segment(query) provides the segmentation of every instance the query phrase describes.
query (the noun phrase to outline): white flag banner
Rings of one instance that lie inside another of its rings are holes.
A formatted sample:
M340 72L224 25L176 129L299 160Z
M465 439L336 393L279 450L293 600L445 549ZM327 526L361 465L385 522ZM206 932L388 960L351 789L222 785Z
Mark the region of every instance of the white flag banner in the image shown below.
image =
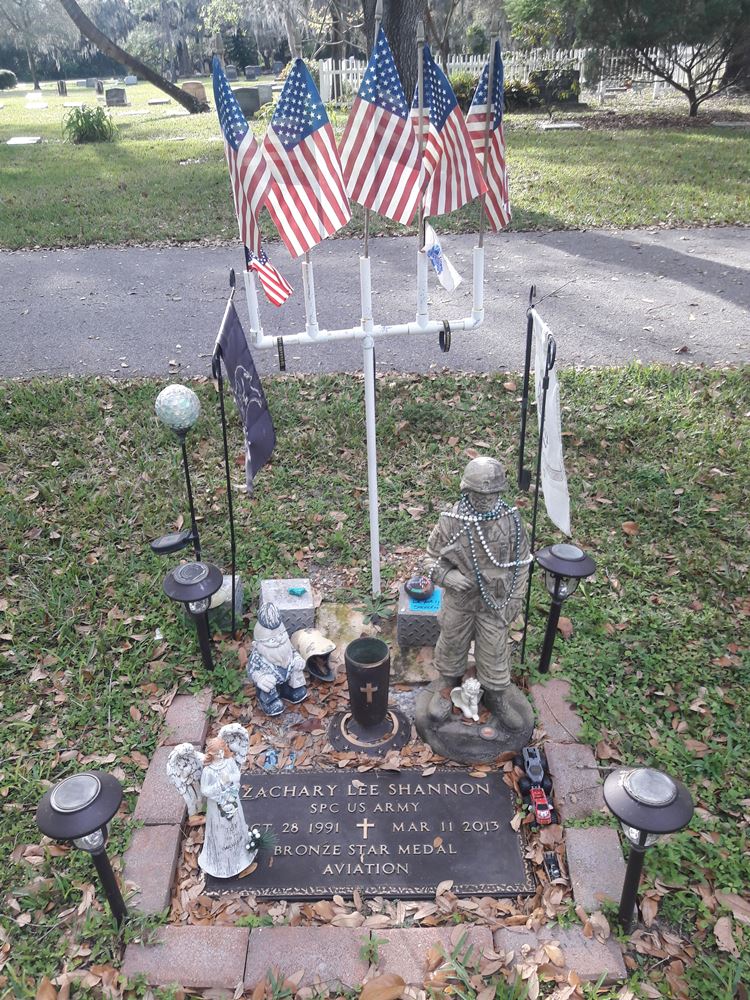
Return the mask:
M451 263L443 253L442 248L436 233L429 223L425 223L425 243L423 250L427 255L437 275L439 281L443 288L450 292L454 291L463 280Z
M566 535L571 536L570 513L570 501L563 455L560 396L555 367L549 373L549 381L546 398L544 431L541 447L541 487L548 515L552 522ZM551 333L536 311L532 309L535 356L535 382L538 419L541 425L543 389L548 345Z

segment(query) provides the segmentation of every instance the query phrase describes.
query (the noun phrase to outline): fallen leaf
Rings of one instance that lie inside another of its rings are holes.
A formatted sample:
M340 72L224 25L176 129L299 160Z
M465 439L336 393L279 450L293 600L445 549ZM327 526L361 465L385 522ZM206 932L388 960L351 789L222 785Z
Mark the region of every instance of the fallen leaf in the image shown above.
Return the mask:
M440 882L437 887L436 892L436 897L438 897L452 888L453 884L453 880L449 879Z
M393 973L386 973L366 982L360 994L360 1000L399 1000L406 984L402 977Z
M735 958L739 958L740 954L739 949L734 939L732 932L732 922L729 916L724 916L718 919L714 926L713 931L719 950L729 953Z
M57 1000L58 995L57 991L47 976L44 976L40 982L36 992L36 1000Z
M717 901L723 906L731 911L738 922L748 925L750 925L750 902L736 894L722 892L717 890L715 894Z
M639 527L637 523L633 521L627 521L622 523L622 528L623 532L629 536L636 536L639 532Z
M558 630L564 639L569 639L573 634L573 623L568 617L561 616L558 621Z

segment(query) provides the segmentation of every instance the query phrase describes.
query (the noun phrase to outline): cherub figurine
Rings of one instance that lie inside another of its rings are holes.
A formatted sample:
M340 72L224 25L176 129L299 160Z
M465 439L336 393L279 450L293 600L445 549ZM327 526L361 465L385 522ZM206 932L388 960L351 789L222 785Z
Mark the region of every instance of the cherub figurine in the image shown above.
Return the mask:
M220 878L229 878L237 875L252 863L257 853L256 830L250 831L245 820L240 799L240 774L246 758L249 744L248 733L238 722L221 727L218 737L208 741L205 754L199 752L191 743L181 743L170 753L167 764L167 775L184 798L191 815L199 811L206 801L206 821L203 848L198 859L201 869L208 874Z
M253 634L253 643L247 665L247 676L255 684L261 709L269 716L280 715L284 709L282 699L296 705L308 697L304 673L305 661L293 647L276 606L270 602L261 605Z
M471 677L463 680L462 684L451 689L451 700L454 706L458 707L465 718L471 719L475 722L479 722L479 702L482 695L482 689L478 679Z

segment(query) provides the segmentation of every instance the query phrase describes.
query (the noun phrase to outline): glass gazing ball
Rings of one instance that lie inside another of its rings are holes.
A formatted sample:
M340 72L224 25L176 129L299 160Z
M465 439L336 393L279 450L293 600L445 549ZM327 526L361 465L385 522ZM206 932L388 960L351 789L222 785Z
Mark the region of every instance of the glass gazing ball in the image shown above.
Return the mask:
M196 394L186 386L178 384L169 384L159 394L155 402L155 411L158 419L175 432L183 432L189 430L198 419L200 412L200 402Z

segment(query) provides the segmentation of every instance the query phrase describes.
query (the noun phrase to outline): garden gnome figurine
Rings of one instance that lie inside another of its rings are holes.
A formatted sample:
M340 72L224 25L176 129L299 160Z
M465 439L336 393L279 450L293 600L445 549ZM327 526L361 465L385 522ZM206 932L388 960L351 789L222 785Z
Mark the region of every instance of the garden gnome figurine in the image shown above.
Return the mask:
M483 702L497 724L506 734L532 733L533 712L527 699L511 681L508 627L521 609L531 561L527 537L517 510L503 501L501 495L507 484L505 470L497 459L479 456L467 464L461 482L461 499L449 511L442 513L429 539L427 551L432 562L431 577L443 590L442 606L438 616L441 632L435 649L434 662L442 683L432 694L427 714L432 724L438 724L452 714L453 702L442 692L460 685L466 669L470 646L473 640L477 679L483 690Z
M253 642L247 666L247 676L255 684L261 709L269 716L281 714L284 709L282 699L296 705L308 697L304 673L305 662L292 645L278 610L274 604L269 602L261 605L253 634Z

